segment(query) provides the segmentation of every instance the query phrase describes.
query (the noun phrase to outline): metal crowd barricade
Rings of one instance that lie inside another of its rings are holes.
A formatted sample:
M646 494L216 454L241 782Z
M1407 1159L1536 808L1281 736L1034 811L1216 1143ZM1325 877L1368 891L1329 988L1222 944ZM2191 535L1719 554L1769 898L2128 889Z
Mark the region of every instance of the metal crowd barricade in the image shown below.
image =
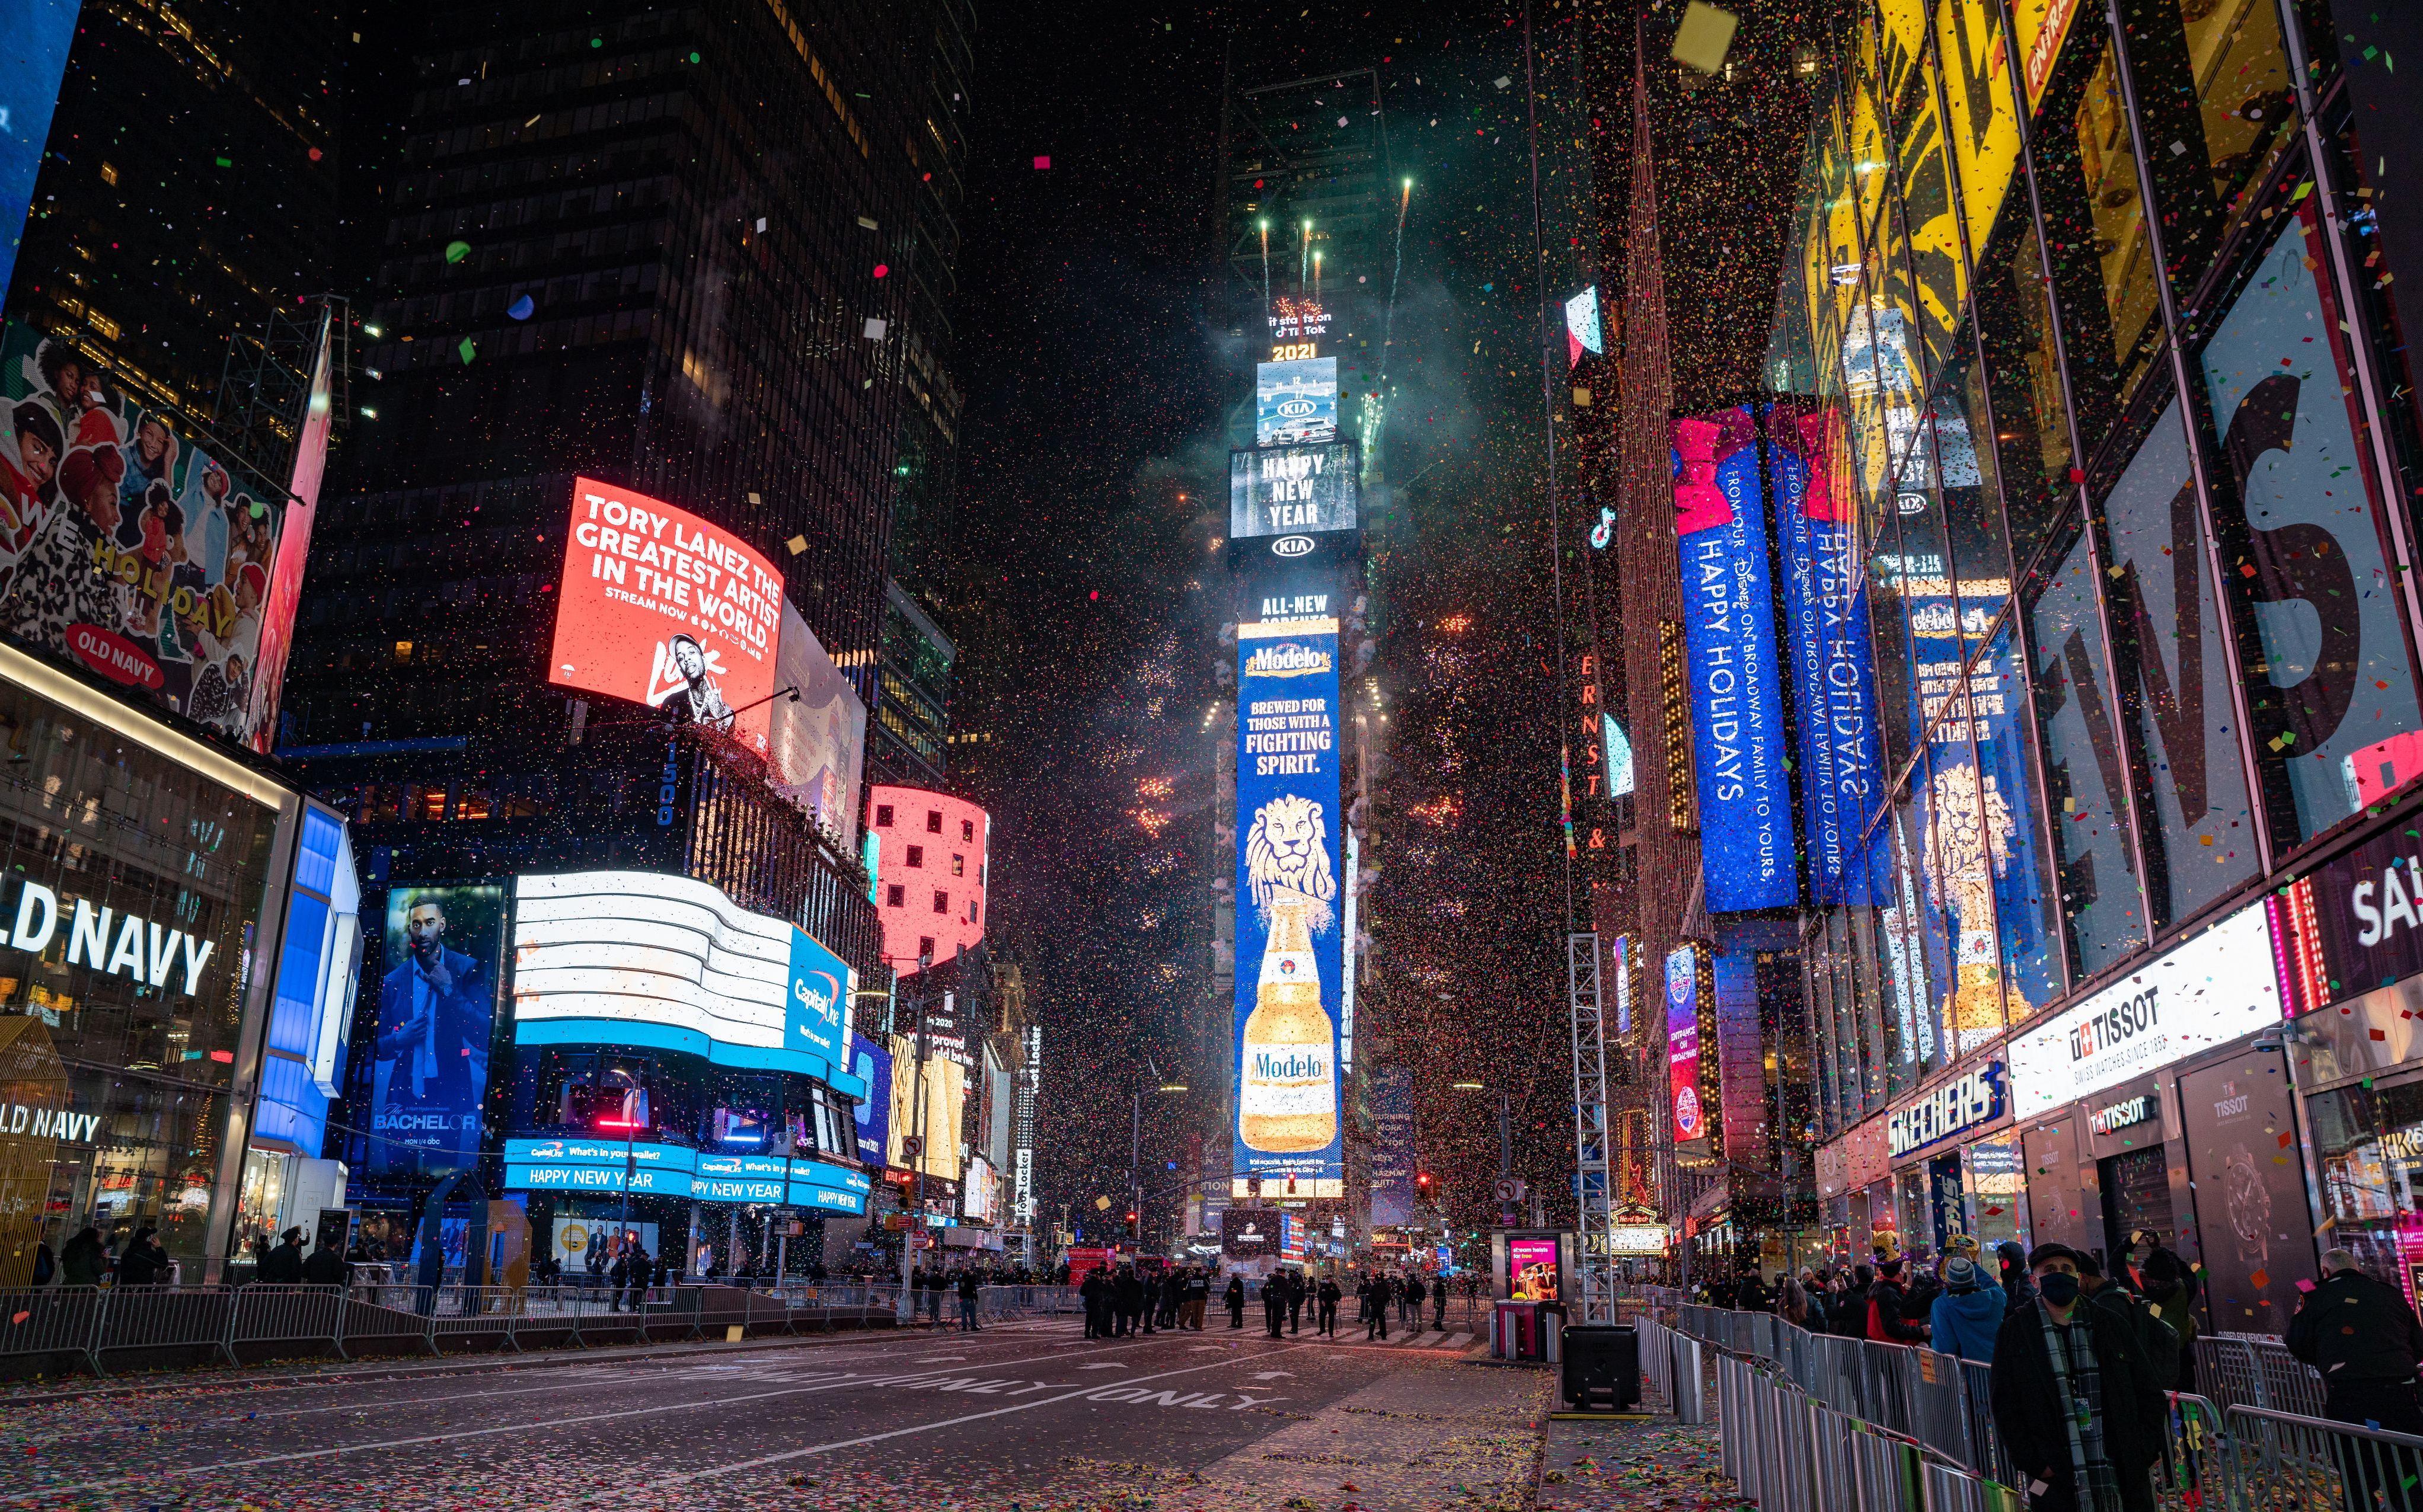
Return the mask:
M233 1292L227 1339L229 1359L233 1363L235 1344L309 1345L347 1358L342 1338L347 1310L343 1286L274 1284L253 1284Z
M99 1287L45 1287L0 1289L0 1361L10 1357L38 1358L70 1355L79 1358L98 1375L100 1371L97 1349L106 1296Z
M2223 1408L2248 1406L2318 1417L2323 1414L2326 1393L2320 1373L2288 1353L2283 1341L2274 1335L2224 1332L2200 1337L2192 1347L2199 1393Z
M156 1287L110 1288L99 1312L97 1331L90 1352L96 1373L100 1373L102 1357L113 1352L141 1349L193 1348L215 1349L233 1359L229 1349L234 1289L221 1286L182 1288Z
M2225 1430L2216 1447L2232 1508L2312 1507L2411 1512L2423 1505L2423 1438L2258 1408L2232 1406L2223 1413Z

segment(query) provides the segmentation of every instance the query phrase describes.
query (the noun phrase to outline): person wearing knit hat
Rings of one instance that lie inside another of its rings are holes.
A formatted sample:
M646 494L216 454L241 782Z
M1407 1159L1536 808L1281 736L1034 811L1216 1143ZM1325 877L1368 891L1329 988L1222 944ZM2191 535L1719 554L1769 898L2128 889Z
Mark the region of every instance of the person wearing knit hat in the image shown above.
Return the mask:
M1988 1285L1984 1270L1968 1255L1956 1253L1945 1260L1940 1272L1944 1290L1932 1303L1930 1342L1935 1349L1965 1359L1990 1362L2005 1312L2001 1288Z

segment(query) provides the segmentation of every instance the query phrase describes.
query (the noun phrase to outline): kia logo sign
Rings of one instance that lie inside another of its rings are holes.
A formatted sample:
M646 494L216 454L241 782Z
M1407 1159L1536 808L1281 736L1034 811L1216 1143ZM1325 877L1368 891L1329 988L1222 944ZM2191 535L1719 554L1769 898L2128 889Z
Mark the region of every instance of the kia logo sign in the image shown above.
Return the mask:
M66 631L67 645L87 667L119 683L156 690L164 685L164 674L155 661L134 642L117 633L89 623L77 623Z
M1287 418L1308 418L1316 413L1317 405L1309 399L1299 398L1283 402L1276 406L1277 415Z
M1310 537L1302 535L1292 535L1275 538L1271 549L1275 555L1284 558L1299 557L1311 553L1315 548L1315 543Z

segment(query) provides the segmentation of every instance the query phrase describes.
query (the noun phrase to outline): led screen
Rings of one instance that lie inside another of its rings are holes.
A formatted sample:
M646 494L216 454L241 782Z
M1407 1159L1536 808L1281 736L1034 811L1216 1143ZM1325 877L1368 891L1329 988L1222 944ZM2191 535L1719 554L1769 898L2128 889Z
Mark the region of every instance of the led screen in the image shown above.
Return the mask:
M779 697L769 705L768 757L779 790L819 821L847 852L857 846L857 801L865 743L866 709L860 696L787 599L783 604L775 687L797 689L798 698Z
M1511 1300L1557 1301L1560 1296L1559 1241L1554 1238L1510 1238L1506 1244Z
M1261 447L1330 441L1337 433L1338 384L1336 357L1319 357L1257 364L1256 443Z
M80 10L80 0L0 0L0 35L8 39L0 59L0 287L5 296L30 208L40 165Z
M0 401L9 422L0 426L0 631L146 696L232 740L252 742L256 677L265 638L281 660L286 625L265 625L286 516L282 492L200 448L177 416L138 403L106 369L68 344L13 322L0 331Z
M517 1044L605 1044L680 1050L736 1068L793 1071L816 1078L855 1098L865 1090L847 1073L847 1009L856 981L854 970L795 925L738 907L715 887L693 879L648 873L593 872L520 877L516 883L514 995Z
M1239 1092L1233 1173L1237 1178L1289 1176L1327 1183L1342 1179L1338 1032L1342 970L1338 821L1339 773L1336 732L1339 681L1336 620L1254 622L1239 627L1237 961L1234 1027Z
M867 1088L866 1095L857 1103L855 1110L855 1145L860 1163L879 1170L887 1164L893 1074L890 1050L863 1039L854 1041L852 1072Z
M1357 449L1352 442L1233 450L1230 455L1230 536L1234 539L1303 536L1356 529L1359 495Z
M1700 1017L1697 947L1685 945L1670 953L1665 962L1665 994L1671 1107L1674 1140L1679 1143L1703 1139L1709 1130L1700 1092L1701 1071Z
M478 1155L496 1013L505 915L503 888L493 886L394 889L388 896L374 1045L369 1059L370 1173L433 1176L468 1168Z
M1706 906L1711 913L1792 906L1798 901L1798 879L1784 757L1782 670L1777 654L1765 500L1754 433L1748 409L1736 408L1672 422L1673 476Z
M676 722L701 724L739 739L761 755L769 749L768 700L773 691L784 602L784 582L771 562L731 532L657 500L585 477L575 482L550 664L552 684L661 708Z
M1577 365L1584 354L1600 354L1605 351L1598 291L1592 285L1564 302L1564 314L1568 343L1569 368Z

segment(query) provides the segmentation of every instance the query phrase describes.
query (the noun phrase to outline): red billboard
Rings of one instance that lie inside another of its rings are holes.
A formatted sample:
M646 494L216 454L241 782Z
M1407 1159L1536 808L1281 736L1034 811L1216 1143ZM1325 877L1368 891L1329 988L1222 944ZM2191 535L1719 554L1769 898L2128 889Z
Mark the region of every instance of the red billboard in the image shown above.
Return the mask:
M973 950L983 939L990 822L985 810L963 799L921 789L878 784L868 788L870 832L877 843L875 875L886 961L899 973L914 972L921 953L937 964L948 963L956 953Z
M643 495L583 477L576 480L550 665L552 684L665 709L675 722L703 724L736 737L761 754L766 753L784 599L784 581L770 560L719 526Z

